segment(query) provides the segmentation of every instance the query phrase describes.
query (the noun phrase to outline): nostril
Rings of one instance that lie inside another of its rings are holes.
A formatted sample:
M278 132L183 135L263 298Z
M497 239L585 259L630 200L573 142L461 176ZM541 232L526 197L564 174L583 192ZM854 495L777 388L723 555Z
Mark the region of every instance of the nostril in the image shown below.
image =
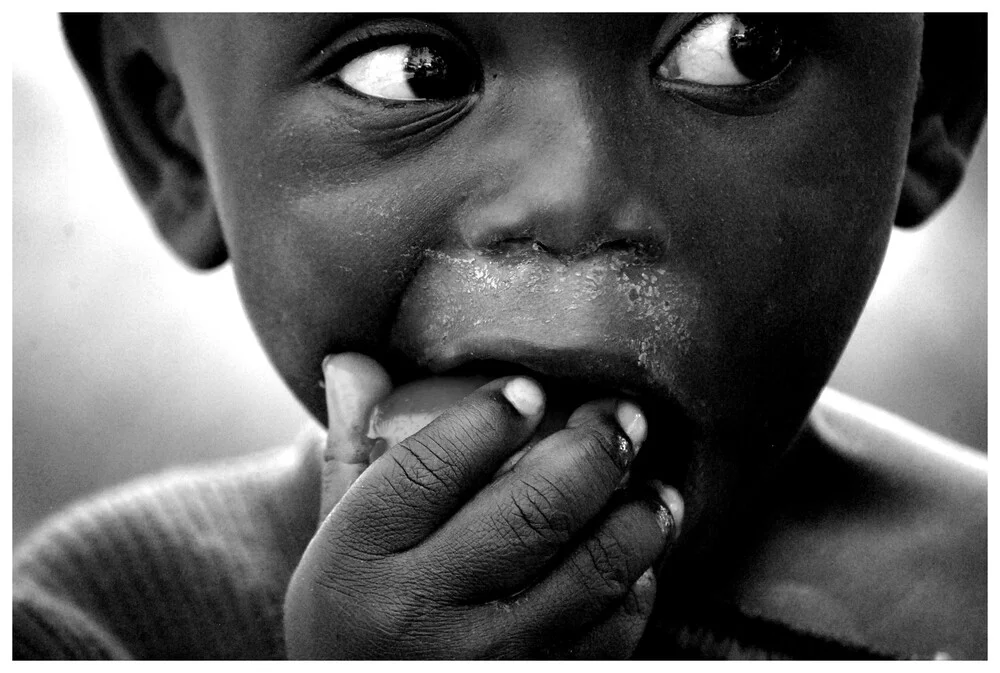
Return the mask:
M612 251L635 251L639 248L641 244L633 241L622 239L600 243L597 247L597 249Z
M630 238L603 239L599 238L580 244L571 250L564 251L558 247L542 242L531 236L520 236L518 237L499 237L484 246L484 251L495 254L541 254L565 261L577 260L600 253L622 255L627 256L639 263L658 259L662 253L662 245L652 242Z
M663 253L663 245L659 243L631 238L617 238L599 243L596 247L597 250L614 253L623 253L633 257L638 261L654 260L660 258Z
M544 253L553 256L558 256L558 253L539 241L536 240L532 242L531 246L534 251Z
M554 256L559 255L549 247L530 236L522 236L520 237L498 238L485 246L486 251L494 253L505 253L518 251L542 253Z
M525 249L530 247L535 240L530 236L512 237L497 236L481 247L485 250L492 253L505 252L516 249Z

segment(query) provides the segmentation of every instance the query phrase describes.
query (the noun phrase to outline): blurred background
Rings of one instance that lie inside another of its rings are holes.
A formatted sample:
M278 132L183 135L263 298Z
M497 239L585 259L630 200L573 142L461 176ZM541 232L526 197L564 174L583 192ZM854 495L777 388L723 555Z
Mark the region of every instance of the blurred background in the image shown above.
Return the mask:
M56 15L22 15L10 36L13 65L13 534L15 542L42 518L85 494L167 466L244 453L290 441L307 418L266 360L242 312L229 267L207 274L192 273L166 252L117 171L85 91L64 49ZM987 430L986 139L984 134L959 195L927 226L915 232L894 232L884 269L850 345L832 381L832 386L894 411L955 440L986 450Z

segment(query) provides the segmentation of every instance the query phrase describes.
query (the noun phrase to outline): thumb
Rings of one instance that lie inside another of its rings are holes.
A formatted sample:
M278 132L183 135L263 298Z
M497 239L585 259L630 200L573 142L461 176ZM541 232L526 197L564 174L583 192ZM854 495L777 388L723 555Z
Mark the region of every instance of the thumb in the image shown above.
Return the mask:
M328 433L323 459L320 521L324 520L351 485L368 465L372 441L366 436L369 418L374 406L388 395L392 388L390 376L374 359L357 353L342 353L328 356L323 363L328 419Z

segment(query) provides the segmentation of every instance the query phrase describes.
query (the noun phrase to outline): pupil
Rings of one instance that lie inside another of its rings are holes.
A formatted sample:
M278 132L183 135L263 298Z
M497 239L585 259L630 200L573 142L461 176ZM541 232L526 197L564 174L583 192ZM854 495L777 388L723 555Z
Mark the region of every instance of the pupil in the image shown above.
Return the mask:
M763 16L751 16L740 16L734 21L729 41L730 54L737 69L746 77L755 81L764 81L779 73L791 59L791 45L785 40L778 22Z
M445 58L438 50L427 46L410 47L404 68L408 78L408 83L416 97L426 99L444 99L457 97L467 93L468 86L463 86L461 69L449 67L449 59Z

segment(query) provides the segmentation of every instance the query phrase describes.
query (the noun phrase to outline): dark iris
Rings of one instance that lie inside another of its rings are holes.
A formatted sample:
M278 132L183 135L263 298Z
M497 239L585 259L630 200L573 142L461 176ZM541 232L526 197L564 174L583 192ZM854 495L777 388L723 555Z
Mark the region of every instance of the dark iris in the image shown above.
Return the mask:
M767 15L751 15L738 16L733 24L730 36L730 53L734 64L741 74L754 81L768 80L778 74L793 59L794 43L786 37L780 22Z
M475 87L475 79L468 65L462 55L451 50L428 46L410 46L404 69L408 76L408 82L415 96L426 99L451 99L468 95Z

